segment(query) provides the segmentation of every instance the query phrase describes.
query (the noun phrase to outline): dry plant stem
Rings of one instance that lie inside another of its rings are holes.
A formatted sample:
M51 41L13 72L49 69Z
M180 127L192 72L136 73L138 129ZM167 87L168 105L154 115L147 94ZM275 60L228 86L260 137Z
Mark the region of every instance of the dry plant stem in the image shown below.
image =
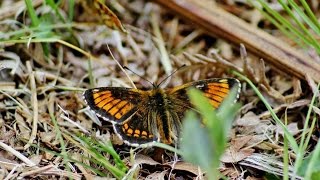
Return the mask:
M0 147L5 150L13 154L14 155L29 166L36 166L36 164L22 154L6 144L0 141Z
M211 35L228 40L238 46L238 44L243 43L249 51L255 54L280 69L289 74L300 78L304 78L307 72L316 82L320 82L320 64L293 48L283 42L278 40L269 34L246 23L242 20L216 6L204 6L207 4L202 1L196 0L152 0L155 2L163 6L173 12L179 14L188 20L204 29Z
M33 108L33 121L32 130L30 138L28 142L24 147L24 149L28 149L33 142L34 138L35 139L37 131L38 115L38 102L37 98L36 85L34 73L31 66L30 61L27 61L26 64L29 74L30 85L31 93L31 101Z
M54 167L54 166L50 164L50 165L45 166L40 168L36 168L35 170L31 170L20 174L19 176L22 177L30 176L31 175L40 174L44 172L44 171L48 171L50 169Z
M154 33L156 37L155 41L158 46L158 48L160 52L160 59L165 71L167 75L170 75L173 69L170 62L169 56L166 50L164 41L162 37L162 35L160 31L159 24L159 20L153 12L151 15L151 23Z

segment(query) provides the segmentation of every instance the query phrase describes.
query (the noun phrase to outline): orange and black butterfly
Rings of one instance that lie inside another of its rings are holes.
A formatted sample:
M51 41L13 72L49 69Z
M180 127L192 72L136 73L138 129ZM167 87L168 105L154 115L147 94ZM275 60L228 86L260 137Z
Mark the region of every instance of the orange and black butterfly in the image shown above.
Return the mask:
M186 111L186 110L194 108L189 99L187 93L188 88L193 87L202 91L207 98L209 98L210 102L214 108L218 108L219 106L233 88L238 90L237 99L240 91L240 83L237 79L229 78L213 78L215 79L200 80L172 88L163 89L159 88L159 85L154 85L154 88L150 90L141 90L132 88L116 87L104 87L91 89L84 91L84 97L86 102L93 111L101 118L112 123L115 131L122 140L129 145L136 146L147 143L156 141L168 144L176 143L182 124L182 120Z

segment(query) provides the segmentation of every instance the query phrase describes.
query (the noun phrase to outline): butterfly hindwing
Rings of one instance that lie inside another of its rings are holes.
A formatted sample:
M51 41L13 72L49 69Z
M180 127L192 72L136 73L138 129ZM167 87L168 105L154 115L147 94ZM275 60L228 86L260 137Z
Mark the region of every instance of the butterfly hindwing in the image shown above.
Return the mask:
M140 102L139 101L141 94L140 90L127 88L117 87L100 87L102 88L97 88L86 90L84 93L84 97L91 110L93 110L96 114L104 119L113 123L120 124L128 118L137 111Z
M156 123L152 122L152 118L154 118L152 112L145 108L141 107L139 107L141 108L137 111L122 124L123 125L114 124L114 129L115 131L125 143L129 144L133 146L138 146L138 145L156 141L159 141L159 136L156 132Z

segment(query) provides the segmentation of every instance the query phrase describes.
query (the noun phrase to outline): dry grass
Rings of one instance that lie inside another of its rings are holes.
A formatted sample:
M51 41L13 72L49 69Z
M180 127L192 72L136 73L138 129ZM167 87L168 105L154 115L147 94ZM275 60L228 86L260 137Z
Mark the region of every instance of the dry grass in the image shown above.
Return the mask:
M158 148L132 149L124 144L113 134L112 125L101 121L87 107L82 98L82 92L87 88L108 86L133 87L131 80L139 88L151 88L149 84L136 75L122 70L118 62L152 82L158 82L184 63L187 67L177 72L165 86L171 87L196 80L217 77L226 77L235 76L227 70L233 69L244 74L259 87L261 92L281 120L286 120L289 132L299 141L313 93L317 91L315 83L310 79L306 82L279 72L276 67L271 67L258 57L246 53L244 47L234 48L227 42L207 36L202 31L155 5L141 0L129 1L124 0L107 2L109 6L118 16L129 33L122 33L99 24L99 17L81 3L76 2L73 21L68 21L68 2L62 1L58 13L43 4L35 8L43 26L32 27L29 16L25 12L22 4L16 9L12 9L11 15L3 14L4 9L15 2L12 0L0 3L0 142L0 179L32 178L51 179L63 178L88 179L98 176L117 177L114 173L110 173L109 165L116 168L115 172L127 178L155 178L188 179L203 178L203 171L195 165L182 161L180 157L169 151L161 152ZM222 159L220 172L230 178L257 178L269 173L283 176L284 131L273 120L272 115L244 80L240 101L242 105L229 136L230 142L226 154ZM102 146L86 146L97 139L104 142L111 141L115 150L111 149L104 151ZM249 17L246 6L239 6L223 3L226 8L232 9L244 16ZM289 176L293 174L293 163L296 157L295 152L289 150ZM307 152L311 152L318 138L315 133L307 147ZM247 19L253 22L264 22L266 29L273 28L263 19ZM310 119L319 117L319 109L315 107ZM106 160L102 166L94 157L96 156ZM123 167L118 158L122 159L127 167ZM86 143L88 136L93 140ZM244 140L239 138L248 137ZM101 152L101 156L96 155Z

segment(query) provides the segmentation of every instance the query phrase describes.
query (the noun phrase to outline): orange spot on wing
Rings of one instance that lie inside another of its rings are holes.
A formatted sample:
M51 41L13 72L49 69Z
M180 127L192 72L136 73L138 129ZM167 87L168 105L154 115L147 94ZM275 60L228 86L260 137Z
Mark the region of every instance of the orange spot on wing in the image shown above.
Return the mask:
M215 108L218 108L221 103L217 102L213 100L210 100L210 104Z
M214 93L218 96L223 97L223 98L227 96L227 94L223 92L216 92L218 93Z
M128 103L127 101L121 101L121 102L117 104L117 108L122 109L120 108L124 108L122 107Z
M93 98L95 99L102 96L111 96L111 92L109 91L103 91L99 92L93 92Z
M114 116L118 119L120 119L122 116L122 114L120 113L118 113Z
M116 105L110 110L110 114L113 115L118 119L119 119L123 116L123 112L122 114L121 109L129 102L125 101L122 101L120 102ZM114 110L112 109L118 109L116 110L114 111L116 112L111 112Z
M143 136L147 136L147 132L146 131L142 131L141 133Z
M229 92L229 89L220 87L218 86L208 86L208 88L207 92L211 93L220 92L218 91L222 92L227 93Z
M118 108L114 106L113 108L109 110L109 112L113 117L115 113L119 111L119 109Z
M225 88L229 89L229 84L225 83L209 83L208 86L213 86Z
M122 107L120 113L122 114L126 114L128 112L132 109L130 104L125 105L123 108Z
M133 135L133 130L131 128L127 130L127 133L131 135L132 133Z
M109 109L110 109L114 106L112 105L114 104L110 103L103 106L103 108L104 110L109 111Z
M103 100L100 100L100 98L97 98L95 101L95 103L99 103L97 105L97 107L102 108L104 108L105 105L113 100L115 100L111 97L109 98L107 98Z
M216 100L214 101L222 102L224 98L219 96L206 93L204 95L211 100Z
M119 109L116 107L116 104L122 100L119 99L115 99L117 100L111 101L108 105L107 103L107 107L109 104L112 108L110 110L110 108L107 110L109 114L113 115L112 116L117 112L118 112Z
M136 134L140 135L140 130L137 129L133 132Z

